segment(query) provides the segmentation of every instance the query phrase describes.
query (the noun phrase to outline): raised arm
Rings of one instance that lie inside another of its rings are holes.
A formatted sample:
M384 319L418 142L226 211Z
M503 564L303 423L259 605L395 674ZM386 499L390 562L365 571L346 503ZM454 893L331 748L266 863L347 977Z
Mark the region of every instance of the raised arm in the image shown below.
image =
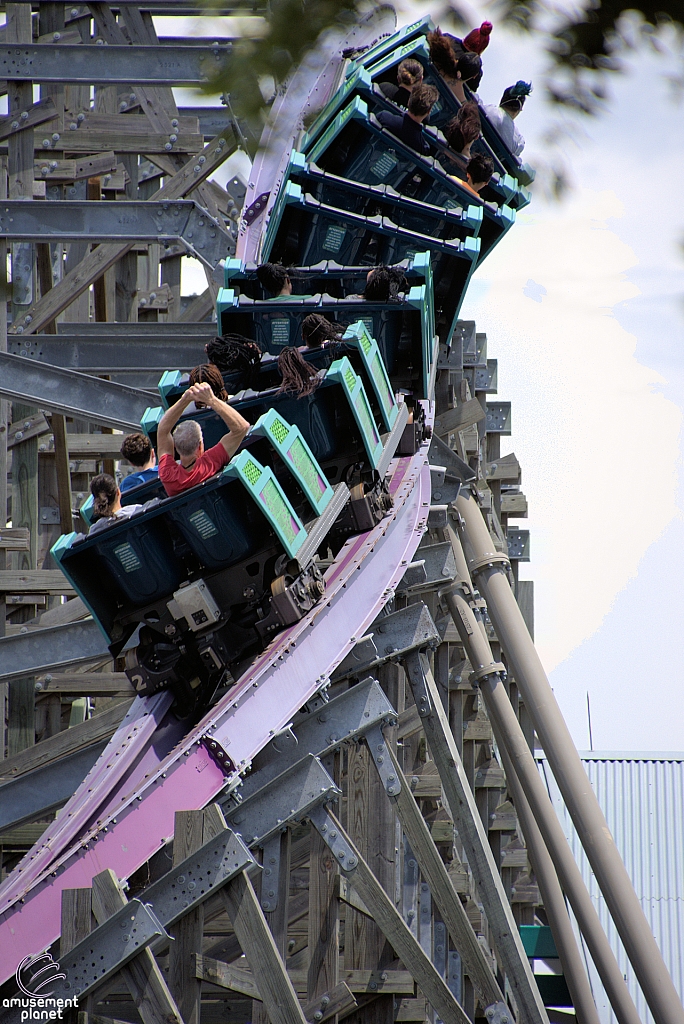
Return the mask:
M201 383L191 387L187 393L194 392L193 399L206 405L216 412L228 427L228 432L219 440L225 449L228 456L232 456L237 450L240 444L250 429L250 424L240 413L228 404L216 397L207 383Z
M157 460L159 461L163 455L168 454L173 458L174 452L174 445L171 433L185 410L195 400L195 395L190 394L193 388L189 388L178 401L166 411L159 422L157 436Z

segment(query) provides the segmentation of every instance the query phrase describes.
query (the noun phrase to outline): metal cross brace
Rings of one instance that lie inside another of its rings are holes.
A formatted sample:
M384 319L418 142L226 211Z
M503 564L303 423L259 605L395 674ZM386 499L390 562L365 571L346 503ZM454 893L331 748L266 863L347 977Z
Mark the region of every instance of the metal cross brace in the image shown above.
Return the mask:
M429 589L444 585L452 580L456 574L456 565L451 542L433 544L421 544L416 552L414 560L408 567L404 576L397 587L397 592L415 592L420 590Z
M0 395L42 409L48 409L104 425L131 430L139 430L141 419L147 407L157 404L154 396L147 392L40 362L20 356L0 352Z
M367 636L360 639L352 650L336 670L331 680L335 681L351 676L361 675L389 660L396 660L413 650L439 644L440 636L425 605L420 602L406 607L376 620Z
M79 943L64 957L60 957L60 966L64 975L61 979L57 975L51 991L51 996L56 999L67 999L80 998L88 991L108 978L149 945L156 939L169 937L152 908L138 899L133 899Z
M339 695L274 736L272 740L255 758L250 775L244 779L238 792L243 803L277 777L282 778L285 771L306 757L316 755L322 758L333 751L344 742L358 738L375 725L396 722L396 712L376 680L367 678ZM230 813L226 809L227 799L223 807L224 813Z
M339 793L339 789L318 758L309 754L285 772L269 782L248 799L231 809L222 808L224 814L231 825L249 846L261 845L274 835L278 835L290 822L298 821L309 815L311 808L323 801L332 799Z
M0 78L10 81L27 81L81 84L161 84L165 85L198 84L221 72L230 53L230 47L218 46L99 45L20 44L0 45Z
M83 995L117 971L143 949L155 942L165 944L170 938L166 929L231 879L254 863L253 856L231 829L225 828L184 861L146 889L140 897L134 899L93 931L65 957L60 959L60 965L66 976L55 991L55 995L64 998Z
M223 223L211 216L202 206L190 199L173 200L134 200L112 203L75 200L36 204L18 200L0 201L0 237L20 241L90 241L94 238L101 242L149 241L170 245L178 241L183 243L189 255L194 256L212 270L235 249L234 237Z

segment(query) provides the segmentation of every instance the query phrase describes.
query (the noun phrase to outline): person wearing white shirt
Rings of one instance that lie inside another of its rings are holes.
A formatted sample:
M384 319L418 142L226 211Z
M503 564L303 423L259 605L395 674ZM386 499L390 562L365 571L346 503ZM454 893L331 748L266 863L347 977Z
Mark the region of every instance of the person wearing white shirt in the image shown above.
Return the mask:
M485 114L489 122L496 130L506 147L514 156L520 157L526 142L514 122L522 110L526 99L532 90L531 84L519 80L515 85L508 87L504 92L498 106L492 105L485 105L475 92L473 96Z

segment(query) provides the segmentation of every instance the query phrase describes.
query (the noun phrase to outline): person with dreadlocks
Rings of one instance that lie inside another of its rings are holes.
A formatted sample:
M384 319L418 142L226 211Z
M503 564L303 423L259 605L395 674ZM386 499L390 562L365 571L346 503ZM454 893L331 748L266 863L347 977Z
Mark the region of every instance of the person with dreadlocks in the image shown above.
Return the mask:
M302 398L312 393L319 385L321 378L316 369L303 358L300 351L295 347L288 346L283 349L278 358L278 367L283 381L279 391Z
M228 402L229 396L224 385L223 377L217 366L210 363L208 364L201 364L191 370L189 374L189 384L192 385L200 383L208 383L214 395L223 402ZM202 402L199 405L195 403L197 408L203 408Z
M379 302L383 303L398 299L399 293L408 290L408 282L401 267L387 266L378 266L369 271L363 296L366 301Z
M257 386L262 352L257 343L239 334L227 333L208 342L205 348L209 363L217 367L221 374L240 374L236 383L236 391L245 388Z
M305 349L315 349L320 348L332 342L338 342L346 329L343 325L331 322L320 314L313 313L306 316L301 325L301 334Z
M270 293L269 298L289 298L292 294L292 283L287 269L280 264L266 263L257 267L256 272L257 277L264 290Z

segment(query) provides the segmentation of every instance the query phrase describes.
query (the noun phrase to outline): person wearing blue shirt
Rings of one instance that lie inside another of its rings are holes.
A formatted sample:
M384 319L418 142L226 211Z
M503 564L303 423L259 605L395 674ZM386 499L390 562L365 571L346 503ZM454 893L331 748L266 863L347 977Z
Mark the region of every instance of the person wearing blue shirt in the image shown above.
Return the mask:
M126 436L120 450L120 455L135 467L136 471L125 477L121 482L120 489L122 493L158 477L158 468L156 462L156 454L149 439L143 433L135 433Z

